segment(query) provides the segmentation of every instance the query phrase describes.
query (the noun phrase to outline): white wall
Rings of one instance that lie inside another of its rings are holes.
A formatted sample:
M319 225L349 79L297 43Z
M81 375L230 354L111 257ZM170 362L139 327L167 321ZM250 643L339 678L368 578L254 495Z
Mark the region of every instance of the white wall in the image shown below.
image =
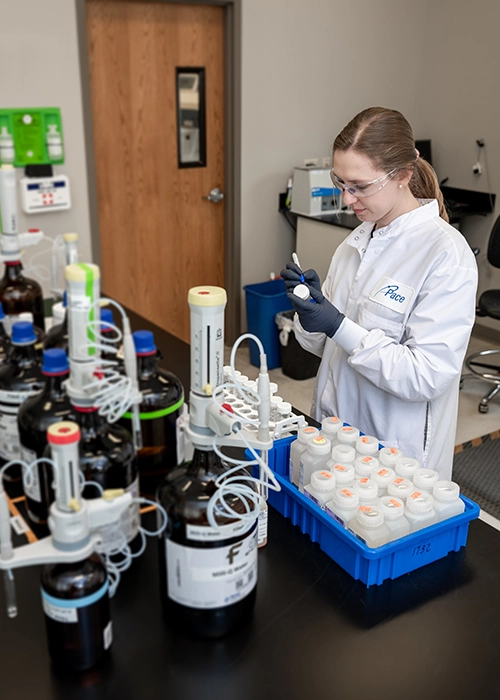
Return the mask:
M0 64L1 108L54 106L61 108L66 155L65 164L54 167L55 173L63 173L69 176L73 205L70 210L46 214L24 215L19 207L20 230L26 230L31 227L41 228L50 237L67 232L78 232L80 237L80 248L82 260L91 261L90 227L79 63L75 11L73 0L16 0L2 3L0 30ZM43 243L31 252L27 252L24 260L27 274L32 253L47 249L47 254L38 258L37 262L50 266L49 244ZM45 296L49 296L50 284L43 283ZM19 169L18 177L24 173Z
M283 191L295 165L301 165L304 158L328 156L336 133L360 110L369 106L380 105L401 110L413 124L417 137L420 131L418 95L424 57L424 39L428 2L420 0L352 0L348 3L331 0L243 0L242 209L242 284L255 283L268 279L271 271L278 273L290 258L296 236L278 210L278 193Z
M500 24L500 3L496 0L481 0L471 3L467 0L439 0L433 3L425 32L426 42L420 105L417 115L423 131L433 142L433 160L440 178L449 177L448 186L497 193L496 212L486 217L472 217L464 219L461 229L473 248L480 247L481 252L478 257L480 292L489 288L500 288L500 270L491 267L486 259L488 238L494 221L500 212L500 93L498 79L500 71L500 53L498 49L498 28ZM483 158L487 163L487 170L480 176L473 175L472 168L478 157L476 142L480 137L485 140ZM498 321L480 318L478 324L498 329Z

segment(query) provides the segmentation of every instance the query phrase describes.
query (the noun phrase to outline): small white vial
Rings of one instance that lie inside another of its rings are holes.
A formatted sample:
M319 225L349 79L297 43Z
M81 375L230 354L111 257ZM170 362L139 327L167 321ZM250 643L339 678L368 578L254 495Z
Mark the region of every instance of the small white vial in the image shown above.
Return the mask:
M384 516L379 507L367 505L359 505L356 516L353 520L349 522L348 529L352 533L367 546L373 548L381 546L389 542L391 538L391 534L387 526L384 521Z
M379 489L379 498L387 495L388 484L396 478L396 472L392 469L388 467L380 467L373 470L371 474L371 479L378 485Z
M274 382L270 382L269 387L270 392L271 396L276 394L276 393L278 389L278 384Z
M278 396L271 396L270 401L270 420L275 423L279 420L278 406L283 402L282 397Z
M289 480L298 487L299 483L300 457L303 451L305 451L308 440L309 440L319 435L319 431L317 428L310 426L306 426L299 429L297 436L297 439L291 442L289 462Z
M325 468L330 471L335 477L337 487L350 487L354 484L355 476L354 465L340 462L332 462L329 460Z
M320 433L329 439L330 439L333 448L337 441L337 433L339 429L343 426L343 422L339 418L335 416L328 416L323 419L321 425L321 429Z
M376 505L378 500L378 484L368 477L361 477L363 478L356 479L353 486L353 490L358 494L360 505Z
M283 401L282 402L278 404L277 408L279 419L280 420L285 420L285 419L290 417L292 411L292 407L290 402Z
M413 482L415 486L415 490L424 491L432 495L434 486L439 480L439 473L431 469L421 468L416 470L413 476Z
M385 523L391 533L391 541L399 538L408 535L410 531L410 526L408 520L405 515L405 508L404 503L400 498L388 496L384 496L379 499L379 507L384 516Z
M318 435L307 442L306 449L300 456L299 483L299 490L303 493L305 484L311 483L311 475L314 471L323 469L330 458L331 450L331 444L329 440L322 436Z
M333 461L339 461L345 463L350 463L354 464L355 458L355 450L353 446L346 444L340 444L340 443L334 446L333 446L331 455Z
M387 489L387 495L396 497L401 498L405 503L406 501L407 497L415 491L414 483L408 479L401 477L397 477L389 483Z
M410 533L414 532L437 523L438 517L434 508L434 501L432 496L428 492L416 490L406 500L405 515L410 525Z
M377 458L369 455L362 457L357 457L354 464L355 469L356 473L359 477L370 476L374 470L379 467L379 462Z
M363 435L358 437L356 441L356 451L357 457L362 457L368 455L372 456L377 457L379 449L379 442L376 437L367 435Z
M398 459L403 456L402 451L395 447L383 447L379 452L378 457L381 466L389 467L395 469L395 466Z
M357 440L359 436L359 429L352 426L344 426L339 429L337 435L337 439L339 444L344 444L349 445L355 448Z
M294 287L293 292L293 293L301 299L305 301L306 301L312 298L311 297L310 291L307 285L301 283Z
M312 472L311 477L311 482L304 487L304 495L313 501L317 505L324 510L327 502L333 497L333 492L336 486L335 476L329 471L323 470Z
M412 480L415 472L420 466L420 462L416 459L411 457L403 456L398 458L396 462L395 469L397 475L408 479Z
M327 502L325 510L330 515L342 526L346 528L350 521L356 517L356 512L359 505L359 497L354 491L346 487L342 488L335 488L332 500Z
M460 488L458 484L449 480L439 480L433 487L434 508L440 521L463 513L465 509L465 503L460 497Z

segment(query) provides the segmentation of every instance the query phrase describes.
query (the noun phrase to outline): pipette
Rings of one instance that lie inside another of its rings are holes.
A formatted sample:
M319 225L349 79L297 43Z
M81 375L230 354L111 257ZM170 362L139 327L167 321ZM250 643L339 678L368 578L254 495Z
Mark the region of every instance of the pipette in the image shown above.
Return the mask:
M292 259L295 264L299 267L301 272L300 277L300 282L303 283L304 283L305 279L303 274L302 272L302 268L299 261L297 254L294 251L292 254Z
M300 271L300 282L302 283L296 286L293 291L295 295L304 300L308 300L312 303L316 303L316 300L312 298L310 293L309 288L305 283L305 278L302 272L302 268L299 261L297 254L293 251L292 256L293 262L299 267Z

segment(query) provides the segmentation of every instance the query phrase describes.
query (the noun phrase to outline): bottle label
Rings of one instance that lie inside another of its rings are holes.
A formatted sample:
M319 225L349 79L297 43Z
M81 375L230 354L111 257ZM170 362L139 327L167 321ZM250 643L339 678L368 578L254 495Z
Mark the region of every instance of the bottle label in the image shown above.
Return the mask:
M266 506L259 511L258 522L258 546L261 546L267 543L268 529L268 507L266 502Z
M186 536L188 540L197 541L201 542L226 540L230 538L238 535L245 529L246 524L240 521L235 523L225 526L224 530L207 526L187 524L186 527Z
M299 484L303 489L304 483L304 466L302 460L300 460L299 475Z
M82 608L86 608L94 604L100 600L107 594L109 585L107 580L104 585L97 591L91 595L75 599L67 599L57 598L48 594L43 588L41 589L42 603L45 614L50 618L58 622L67 624L78 622L78 609Z
M327 514L330 516L343 527L347 526L346 525L345 521L338 515L335 513L327 506L325 509Z
M20 458L20 445L17 418L19 405L14 407L5 404L0 406L0 457L6 461L15 460ZM4 478L9 479L8 470Z
M325 509L323 507L317 498L306 489L304 489L304 495L309 499L314 502L317 506L323 509Z
M23 479L23 488L25 496L35 501L41 503L42 500L38 466L34 467L29 470L23 465L22 469ZM20 444L20 459L24 461L27 465L31 465L37 458L36 453Z
M293 483L294 466L293 463L292 458L289 458L289 479L290 483Z
M257 528L238 542L228 546L213 548L194 548L181 545L166 539L167 593L170 599L182 605L202 609L211 609L234 604L248 595L256 585L257 577Z

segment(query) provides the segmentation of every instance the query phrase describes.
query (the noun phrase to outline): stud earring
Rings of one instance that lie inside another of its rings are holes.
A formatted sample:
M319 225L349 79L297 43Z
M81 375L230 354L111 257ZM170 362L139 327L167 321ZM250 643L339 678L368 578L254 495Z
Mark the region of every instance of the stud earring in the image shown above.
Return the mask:
M401 189L403 187L402 184L399 184L399 188Z

